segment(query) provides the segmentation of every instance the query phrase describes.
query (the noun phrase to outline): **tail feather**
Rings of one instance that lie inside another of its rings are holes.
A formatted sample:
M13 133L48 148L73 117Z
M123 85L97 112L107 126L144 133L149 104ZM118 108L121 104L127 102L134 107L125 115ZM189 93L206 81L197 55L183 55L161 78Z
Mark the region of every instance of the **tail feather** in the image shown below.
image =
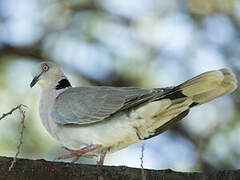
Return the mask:
M145 113L140 113L141 108L138 110L140 114L147 114L150 119L156 120L151 123L148 128L144 125L145 134L143 139L147 139L157 135L172 127L173 126L187 115L191 107L194 107L212 100L216 98L224 95L233 91L237 88L237 81L233 73L228 69L219 69L221 70L212 71L204 73L189 80L180 85L173 88L167 88L166 93L159 98L157 98L155 104L151 103L147 106L143 106L144 111L149 112L149 114ZM160 111L155 107L159 107Z
M179 91L185 96L190 97L193 101L193 103L191 107L205 103L219 97L232 92L237 88L237 81L234 74L233 74L231 70L224 68L226 69L222 69L214 71L207 72L195 77L176 87L177 91Z

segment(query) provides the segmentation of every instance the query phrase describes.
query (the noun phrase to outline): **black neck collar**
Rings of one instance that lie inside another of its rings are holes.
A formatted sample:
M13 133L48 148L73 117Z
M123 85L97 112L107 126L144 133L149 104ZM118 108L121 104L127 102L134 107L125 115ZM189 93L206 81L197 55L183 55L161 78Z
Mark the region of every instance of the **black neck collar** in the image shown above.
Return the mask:
M71 87L71 86L70 82L66 79L63 79L59 81L57 87L56 85L56 90L65 89L63 88Z

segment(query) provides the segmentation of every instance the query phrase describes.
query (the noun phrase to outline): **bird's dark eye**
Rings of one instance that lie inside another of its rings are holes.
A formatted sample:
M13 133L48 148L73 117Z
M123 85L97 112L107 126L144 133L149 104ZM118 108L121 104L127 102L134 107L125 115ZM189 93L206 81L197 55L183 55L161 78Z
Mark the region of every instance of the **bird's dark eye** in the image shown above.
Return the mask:
M42 70L43 72L47 72L49 70L49 66L47 64L43 64L42 66Z

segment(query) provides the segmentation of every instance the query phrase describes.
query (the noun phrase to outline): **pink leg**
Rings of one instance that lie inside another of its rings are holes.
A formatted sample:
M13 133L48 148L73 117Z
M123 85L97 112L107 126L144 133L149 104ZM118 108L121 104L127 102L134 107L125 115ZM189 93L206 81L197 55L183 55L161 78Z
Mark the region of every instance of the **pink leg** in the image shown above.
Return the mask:
M57 158L58 160L63 159L67 159L75 157L72 161L72 163L73 163L79 160L80 156L81 157L91 158L95 156L95 155L86 154L86 153L91 152L101 147L100 145L90 145L88 146L87 146L83 148L78 150L74 150L64 147L66 150L70 152L70 154L61 156Z
M103 165L105 157L107 153L107 150L102 150L102 153L101 151L99 162L98 160L97 165Z
M70 152L75 154L79 154L79 153L83 155L84 154L95 150L101 147L101 145L91 145L84 147L78 150L73 150L66 147L64 147L64 149Z

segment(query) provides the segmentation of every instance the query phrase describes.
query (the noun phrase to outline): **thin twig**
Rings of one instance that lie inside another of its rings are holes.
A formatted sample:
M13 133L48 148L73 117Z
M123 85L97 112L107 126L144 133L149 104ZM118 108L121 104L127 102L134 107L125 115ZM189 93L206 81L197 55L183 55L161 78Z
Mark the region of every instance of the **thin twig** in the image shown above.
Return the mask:
M4 119L5 117L12 114L12 113L18 109L20 109L22 107L28 107L22 104L21 104L17 106L7 113L3 114L0 118L0 120Z
M9 168L9 170L10 172L16 162L17 158L20 153L20 150L23 143L23 139L24 127L25 116L25 112L22 108L22 107L26 107L24 108L28 107L22 104L21 104L17 106L7 113L2 115L0 118L0 120L1 120L10 115L14 112L14 111L19 110L19 111L21 115L21 130L20 134L19 143L17 147L17 151L15 157L14 157L12 162Z
M143 162L144 156L144 152L145 148L143 143L141 151L141 159L140 157L141 163L141 170L142 180L146 180L146 176L144 171Z

